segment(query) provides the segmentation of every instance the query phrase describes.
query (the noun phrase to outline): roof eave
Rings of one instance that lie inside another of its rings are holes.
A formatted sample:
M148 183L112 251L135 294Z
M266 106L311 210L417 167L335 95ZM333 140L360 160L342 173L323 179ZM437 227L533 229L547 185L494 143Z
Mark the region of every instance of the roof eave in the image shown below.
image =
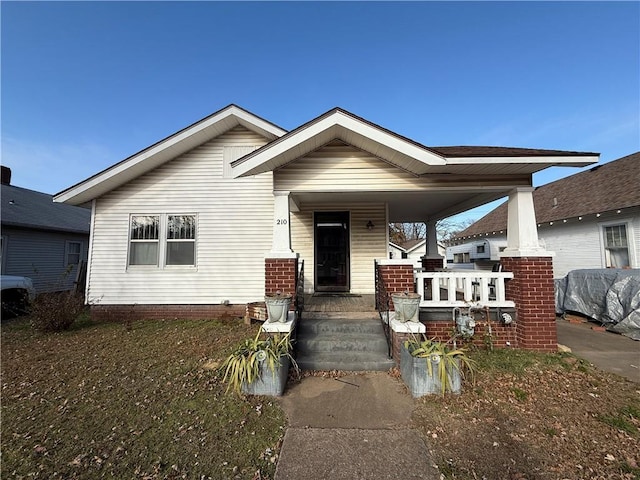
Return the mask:
M472 157L447 157L447 165L462 165L483 163L487 163L498 164L539 164L545 168L551 166L560 166L583 167L595 164L599 161L599 154L591 154L589 155L570 155L562 156L558 155L542 156L522 156Z
M365 121L343 110L334 109L258 150L232 163L235 178L273 171L337 138L371 153L416 175L425 174L430 165L445 165L446 161L443 157L425 147L410 141L387 130Z
M240 125L265 137L272 140L284 135L286 131L263 119L233 104L177 132L91 177L53 196L53 201L75 205L81 205L110 191L180 155L190 150L236 126Z

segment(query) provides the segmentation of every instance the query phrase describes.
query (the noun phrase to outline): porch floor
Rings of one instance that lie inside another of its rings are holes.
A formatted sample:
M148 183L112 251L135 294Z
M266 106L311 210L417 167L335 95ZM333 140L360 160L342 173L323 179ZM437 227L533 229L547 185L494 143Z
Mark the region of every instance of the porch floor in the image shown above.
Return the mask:
M305 294L304 301L304 312L315 312L319 313L336 312L368 312L375 314L375 294L365 294L361 295L349 294L314 293L316 294Z

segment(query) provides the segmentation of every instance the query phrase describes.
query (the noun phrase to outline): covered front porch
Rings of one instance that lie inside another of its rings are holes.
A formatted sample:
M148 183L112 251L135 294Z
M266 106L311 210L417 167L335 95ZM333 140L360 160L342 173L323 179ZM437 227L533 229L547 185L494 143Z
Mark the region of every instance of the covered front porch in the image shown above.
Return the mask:
M443 337L451 325L436 324L445 314L450 316L453 308L487 308L502 315L504 309L511 309L510 340L499 340L500 346L514 346L550 351L556 346L551 256L539 245L533 203L532 174L550 166L559 165L583 166L597 161L597 155L568 152L492 147L425 147L337 108L232 163L233 176L240 177L272 172L274 190L272 248L265 255L265 293L316 294L375 295L382 284L388 294L417 291L422 297L420 323L410 327L430 333L429 324L437 325L437 335ZM439 220L504 197L508 197L508 243L502 254L503 271L492 275L443 271L443 259L437 251L436 224ZM415 272L412 262L388 260L389 223L425 222L427 237L421 268ZM491 329L506 328L494 314L486 319ZM393 307L390 303L388 314L381 319L393 328Z

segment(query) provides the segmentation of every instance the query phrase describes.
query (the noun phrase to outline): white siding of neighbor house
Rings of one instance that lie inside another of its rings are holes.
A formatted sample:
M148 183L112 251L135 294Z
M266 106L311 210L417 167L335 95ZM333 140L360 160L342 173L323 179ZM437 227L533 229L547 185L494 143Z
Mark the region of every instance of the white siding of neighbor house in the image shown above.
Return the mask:
M580 221L572 219L565 224L556 222L551 226L546 225L538 228L538 235L542 246L548 251L554 253L553 264L554 278L564 278L571 270L606 268L602 230L602 225L613 225L623 223L627 224L630 260L632 268L640 268L640 215L633 213L629 215L610 215L599 218L594 217ZM487 237L493 240L506 240L506 235Z
M3 227L2 231L4 256L2 274L8 275L25 276L31 278L38 293L73 289L77 274L77 265L67 266L66 251L67 242L78 242L82 243L80 259L86 262L89 239L89 234L68 233L9 227Z
M350 267L351 293L368 294L375 293L374 260L388 258L387 248L386 205L382 203L374 204L365 204L354 203L350 204L308 204L303 206L299 212L291 212L291 230L292 248L305 262L305 292L314 292L314 245L313 240L314 230L313 225L314 212L321 211L350 211ZM375 226L372 230L368 230L366 226L370 220Z
M224 178L224 162L232 159L224 147L248 147L237 151L249 150L266 143L265 139L240 126L188 152L96 200L88 293L88 302L100 304L214 304L228 300L231 304L260 300L264 294L264 257L271 247L273 215L273 178L270 172L252 177L236 179ZM132 214L197 214L196 253L196 267L166 267L128 266L129 221Z

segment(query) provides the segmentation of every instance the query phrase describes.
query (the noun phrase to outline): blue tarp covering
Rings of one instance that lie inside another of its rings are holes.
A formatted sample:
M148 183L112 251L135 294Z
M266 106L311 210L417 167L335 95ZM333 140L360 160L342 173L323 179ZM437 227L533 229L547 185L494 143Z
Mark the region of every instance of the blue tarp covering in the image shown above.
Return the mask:
M640 269L585 269L571 271L566 277L555 281L556 313L561 314L572 312L583 315L599 322L608 330L622 334L636 340L640 340Z

